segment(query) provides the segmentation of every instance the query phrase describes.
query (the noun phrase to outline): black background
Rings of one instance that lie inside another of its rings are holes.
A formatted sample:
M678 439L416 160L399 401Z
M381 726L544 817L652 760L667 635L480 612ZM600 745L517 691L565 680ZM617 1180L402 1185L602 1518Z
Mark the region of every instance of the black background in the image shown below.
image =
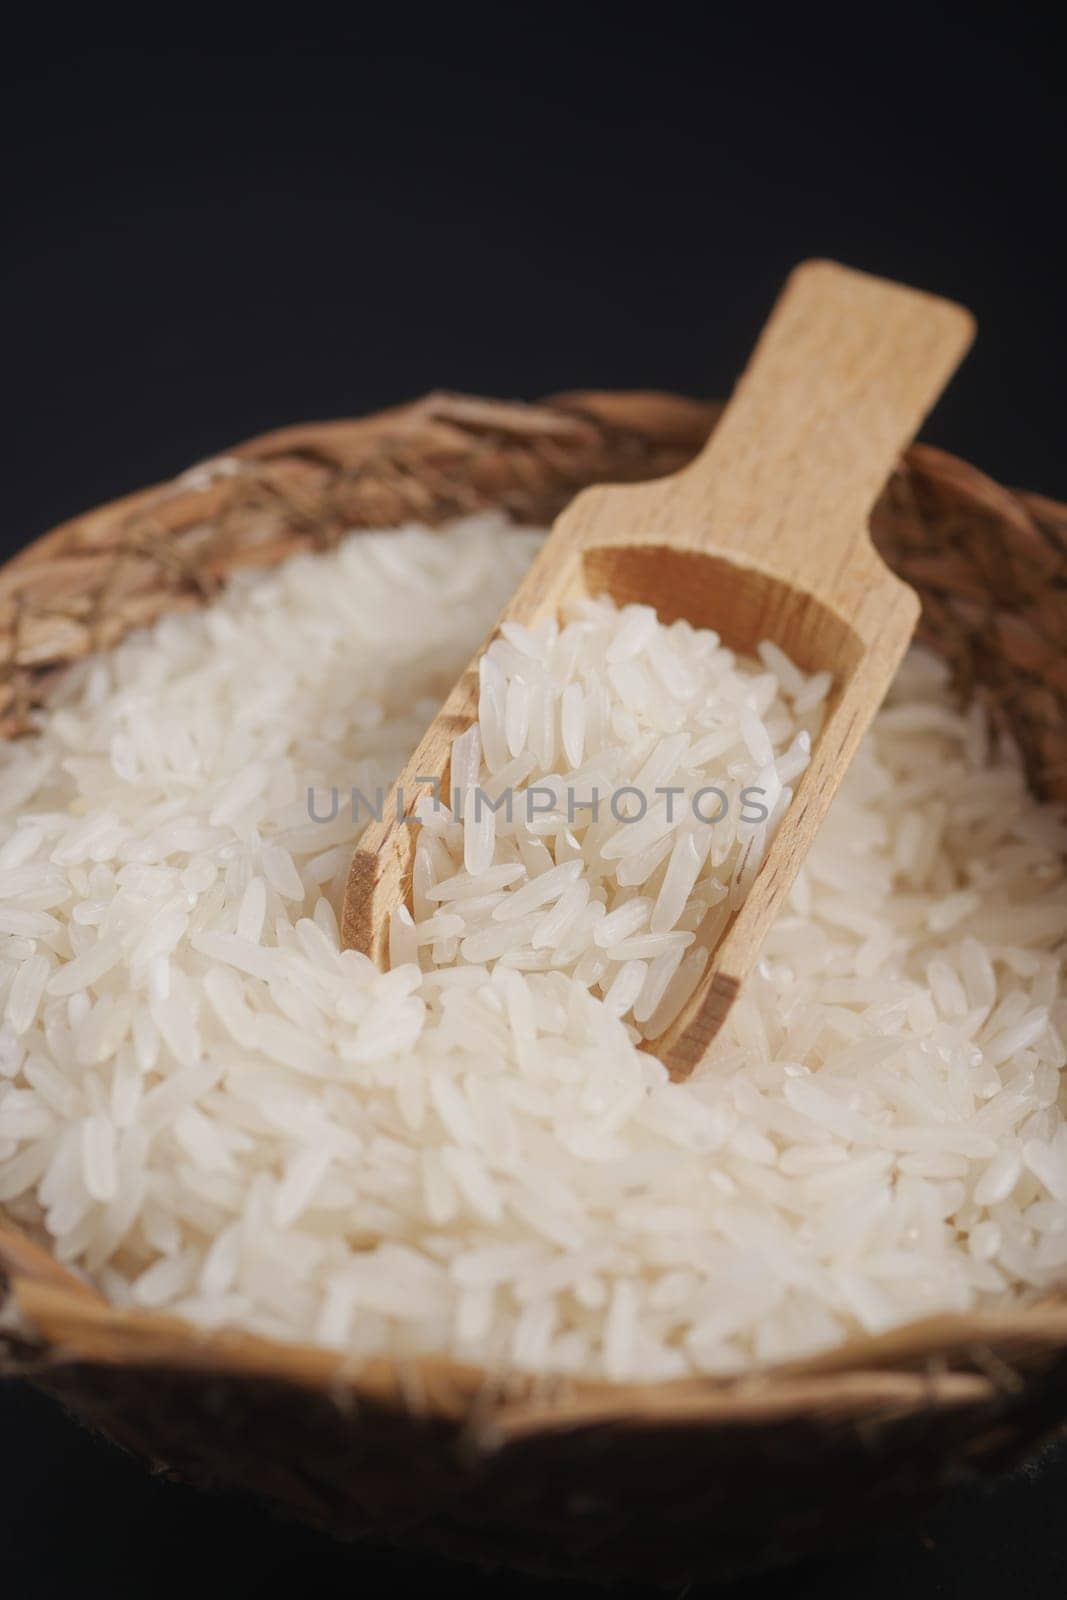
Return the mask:
M350 17L330 31L181 9L155 37L44 13L6 40L0 82L5 174L0 350L6 404L3 539L13 549L55 522L276 424L362 412L437 387L526 397L574 386L657 386L724 395L786 270L804 255L826 255L960 298L979 316L979 345L924 434L1003 479L1067 499L1062 370L1065 324L1063 59L1051 6L714 9L657 4L629 19L621 7L542 7ZM0 1587L11 1600L148 1593L164 1572L210 1595L337 1594L359 1585L449 1581L446 1570L342 1548L246 1509L163 1484L81 1433L29 1390L0 1386ZM742 1595L1063 1594L1067 1580L1064 1454L989 1494L968 1490L902 1542L740 1586ZM474 1595L546 1592L537 1584L459 1574Z

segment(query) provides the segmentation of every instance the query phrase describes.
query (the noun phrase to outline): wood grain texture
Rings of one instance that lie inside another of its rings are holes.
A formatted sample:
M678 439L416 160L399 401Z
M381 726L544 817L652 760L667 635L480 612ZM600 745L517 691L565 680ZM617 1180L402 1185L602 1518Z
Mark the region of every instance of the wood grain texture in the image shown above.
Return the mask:
M792 273L714 435L696 459L671 476L645 485L586 488L561 515L530 571L452 691L386 800L382 821L369 825L352 860L342 916L343 941L387 967L389 914L408 899L418 831L406 820L437 782L448 794L451 742L477 718L479 658L505 621L536 622L576 593L609 594L619 603L653 604L663 621L686 620L720 632L729 646L750 654L765 637L782 646L806 671L831 670L835 680L826 723L798 792L749 894L718 942L701 985L668 1031L649 1045L677 1079L690 1075L724 1021L857 747L891 681L920 615L919 599L883 563L868 537L871 511L893 467L974 338L973 319L957 305L826 262L809 262Z

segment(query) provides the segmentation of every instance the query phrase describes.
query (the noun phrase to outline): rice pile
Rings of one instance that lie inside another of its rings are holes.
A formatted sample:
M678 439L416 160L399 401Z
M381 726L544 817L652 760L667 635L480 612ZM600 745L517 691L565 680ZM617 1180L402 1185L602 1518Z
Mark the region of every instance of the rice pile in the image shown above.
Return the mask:
M447 529L356 536L335 552L237 580L211 610L171 618L65 676L37 737L0 753L0 1197L5 1211L119 1302L368 1353L446 1352L500 1366L652 1378L729 1371L809 1351L937 1309L964 1309L1046 1289L1067 1278L1067 1132L1059 953L1067 928L1063 817L1032 802L1011 753L989 754L980 717L954 711L939 665L914 652L849 777L751 982L697 1079L675 1087L625 1019L661 955L619 952L623 939L650 935L669 859L654 890L622 878L624 855L577 876L609 916L642 898L654 902L638 929L542 971L534 934L495 957L400 963L386 975L339 946L335 912L357 832L347 795L389 783L529 560L537 540L483 517ZM772 743L776 764L796 750L805 690L773 659L760 670L724 663ZM646 646L631 658L653 683L654 650L695 650L694 636L641 622ZM585 745L542 754L541 770L579 769L597 747L586 720ZM605 1004L628 960L649 963L640 992ZM572 847L558 828L534 837L558 867ZM453 872L492 872L506 835ZM744 840L737 838L715 874L728 895ZM724 757L767 767L744 734ZM619 635L631 622L596 615L574 619ZM481 896L521 894L518 877Z
M405 908L394 913L390 934L391 965L421 961L425 967L502 964L523 971L563 970L602 997L613 1014L633 1020L633 1038L658 1039L697 985L730 915L748 892L809 757L831 678L824 672L807 679L771 642L759 646L767 671L737 659L716 634L681 621L665 628L651 608L596 599L574 602L562 630L550 619L531 629L509 622L481 659L479 719L451 748L450 807L438 795L418 808L425 826L415 854L414 921Z

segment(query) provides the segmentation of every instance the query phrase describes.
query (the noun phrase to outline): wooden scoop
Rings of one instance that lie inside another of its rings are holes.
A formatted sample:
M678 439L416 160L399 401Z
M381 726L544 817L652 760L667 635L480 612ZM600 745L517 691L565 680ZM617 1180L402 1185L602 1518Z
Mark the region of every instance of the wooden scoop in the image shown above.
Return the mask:
M888 570L868 539L868 516L894 464L960 362L973 337L973 318L955 304L826 262L813 261L793 271L713 437L694 463L668 478L633 486L601 486L585 490L566 508L486 645L509 619L529 625L580 593L651 605L667 624L679 618L716 630L737 652L752 653L763 638L777 643L808 673L828 669L834 678L826 719L807 770L752 886L714 950L704 977L682 1013L652 1047L677 1079L688 1075L707 1050L744 980L863 734L882 700L913 632L921 608L915 593ZM343 910L343 941L386 965L390 912L409 895L417 828L396 819L396 787L377 821L364 832L350 869ZM455 686L397 783L408 817L437 776L445 793L452 741L477 718L480 651Z

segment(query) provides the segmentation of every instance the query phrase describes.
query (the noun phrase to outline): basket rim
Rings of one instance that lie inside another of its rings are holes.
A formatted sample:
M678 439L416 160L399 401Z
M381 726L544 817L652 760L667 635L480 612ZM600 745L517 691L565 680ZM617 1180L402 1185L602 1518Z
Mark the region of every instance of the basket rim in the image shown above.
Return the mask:
M234 1331L207 1332L167 1314L117 1308L7 1219L0 1205L0 1340L0 1372L33 1377L58 1366L130 1367L273 1380L331 1397L465 1424L485 1447L532 1432L623 1421L656 1424L779 1422L817 1409L841 1419L981 1404L1016 1389L1067 1353L1067 1291L1007 1308L924 1318L879 1335L857 1337L816 1356L723 1378L678 1378L656 1384L495 1372L442 1357L355 1361L342 1352ZM0 568L0 604L59 558L74 560L146 515L164 529L213 516L228 469L285 482L322 470L351 469L368 453L387 447L471 451L471 440L498 437L573 448L595 433L651 440L656 464L693 452L714 424L720 406L658 391L574 391L532 405L440 392L360 418L297 424L260 433L164 482L124 495L41 534ZM1067 508L1045 497L1016 494L944 450L916 443L904 458L914 469L935 477L963 507L1030 532L1026 505L1037 501L1054 517L1067 519ZM269 560L289 552L271 547Z

